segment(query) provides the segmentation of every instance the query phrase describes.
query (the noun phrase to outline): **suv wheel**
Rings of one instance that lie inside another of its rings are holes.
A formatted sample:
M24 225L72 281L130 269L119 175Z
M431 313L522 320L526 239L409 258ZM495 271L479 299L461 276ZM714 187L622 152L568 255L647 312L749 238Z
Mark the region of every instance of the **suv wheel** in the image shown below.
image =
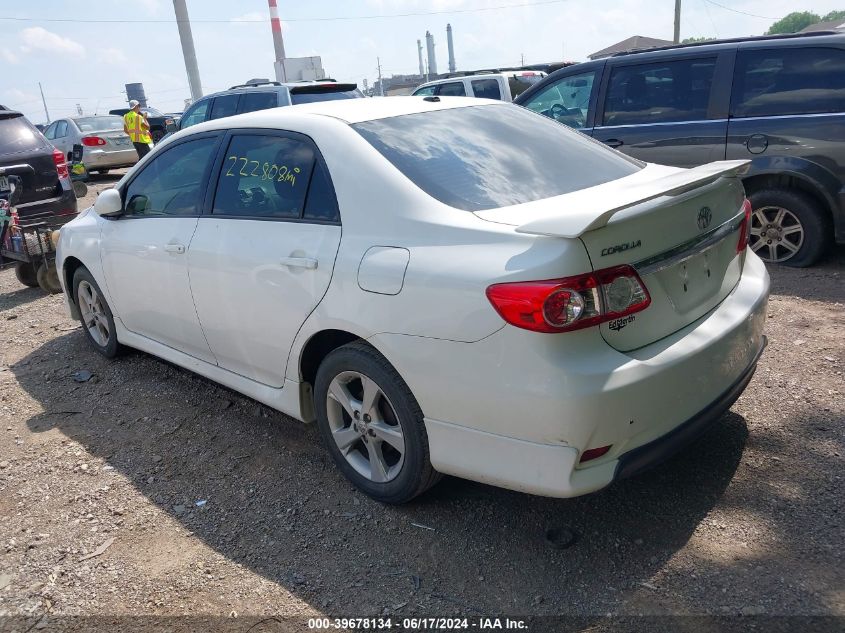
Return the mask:
M322 361L316 377L314 395L318 426L327 448L339 469L360 490L381 502L397 504L407 502L435 484L442 476L434 470L429 460L429 446L421 410L407 385L385 358L369 345L361 342L354 342L334 350Z
M753 193L749 197L753 209L750 233L749 248L768 263L777 263L797 267L811 266L824 254L831 240L830 219L813 197L801 191L788 189L764 189Z

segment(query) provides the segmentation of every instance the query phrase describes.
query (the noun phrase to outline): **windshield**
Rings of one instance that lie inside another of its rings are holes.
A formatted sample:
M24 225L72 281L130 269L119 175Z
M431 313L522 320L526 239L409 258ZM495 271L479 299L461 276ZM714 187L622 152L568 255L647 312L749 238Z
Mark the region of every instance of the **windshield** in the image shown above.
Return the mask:
M75 125L83 132L91 132L107 130L117 130L123 128L123 121L122 117L116 116L98 116L94 117L87 117L74 119Z
M597 185L635 173L644 164L607 148L602 144L563 125L517 106L503 104L455 108L401 116L359 123L352 126L389 161L420 188L443 203L463 210L480 211L544 199Z
M148 114L148 116L157 117L162 117L165 115L153 107L141 107L142 111Z
M359 90L340 91L296 92L291 93L291 100L293 105L326 101L333 100L338 100L356 98L362 98L363 94Z

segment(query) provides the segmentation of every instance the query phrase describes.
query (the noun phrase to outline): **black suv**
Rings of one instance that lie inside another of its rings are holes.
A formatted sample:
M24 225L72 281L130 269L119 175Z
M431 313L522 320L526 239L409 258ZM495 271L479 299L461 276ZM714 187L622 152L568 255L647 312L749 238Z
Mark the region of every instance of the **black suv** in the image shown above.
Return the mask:
M723 159L751 159L751 167L743 182L754 209L749 246L766 261L807 267L819 259L833 239L845 244L845 34L827 33L750 38L662 48L586 62L557 71L519 96L514 102L569 125L625 153L650 162L689 167Z
M330 80L283 83L260 80L252 80L245 84L232 87L228 90L204 96L184 112L178 124L180 130L205 121L271 108L320 101L364 97L355 84L344 84Z
M77 203L64 154L54 148L34 126L19 112L0 107L0 196L8 197L10 191L9 176L19 176L21 190L16 206L19 222L24 226L40 222L48 222L53 226L70 220L77 215Z

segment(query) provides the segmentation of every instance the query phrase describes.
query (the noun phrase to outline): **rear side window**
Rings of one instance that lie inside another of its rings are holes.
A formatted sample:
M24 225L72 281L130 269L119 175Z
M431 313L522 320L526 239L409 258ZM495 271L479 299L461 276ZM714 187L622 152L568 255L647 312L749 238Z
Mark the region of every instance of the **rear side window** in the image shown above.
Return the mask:
M364 95L357 89L349 90L325 90L312 88L308 88L300 91L295 89L291 91L291 103L294 105L326 101L360 98Z
M217 183L213 209L213 213L218 215L267 218L298 218L302 216L309 184L315 161L315 153L310 144L300 140L282 136L236 135L231 140Z
M57 122L55 133L55 138L63 138L67 136L68 130L68 126L67 121L61 120Z
M214 98L209 120L217 119L232 116L236 114L239 95L237 94L231 94L229 95L225 95Z
M272 108L278 106L278 97L276 92L259 91L242 94L238 109L240 113L252 112Z
M184 129L193 125L206 121L208 114L209 107L211 103L211 99L206 99L193 105L180 120L179 125L180 129Z
M436 93L437 95L448 96L467 96L463 82L449 82L437 86Z
M488 79L472 80L471 83L473 92L475 97L480 98L484 98L496 100L501 100L501 94L498 81L492 78L486 78Z
M785 47L771 50L742 50L738 53L735 86L733 93L734 103L732 110L734 117L747 117L834 112L845 112L845 51L832 48L800 48Z
M641 169L642 164L558 123L517 106L503 104L464 107L399 116L356 124L352 126L389 161L425 192L444 203L463 210L478 211L544 199L582 189L627 176Z
M716 62L715 58L689 59L619 67L614 68L610 76L602 123L607 126L706 120Z
M18 116L10 118L0 118L0 154L9 154L27 151L39 148L43 146L44 142L40 133L22 116Z

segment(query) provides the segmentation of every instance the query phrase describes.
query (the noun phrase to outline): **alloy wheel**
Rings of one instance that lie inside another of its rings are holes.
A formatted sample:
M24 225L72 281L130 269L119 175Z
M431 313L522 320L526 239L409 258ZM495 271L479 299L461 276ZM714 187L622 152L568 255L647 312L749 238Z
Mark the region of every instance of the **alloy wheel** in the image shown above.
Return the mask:
M110 326L101 299L97 291L88 281L82 280L78 286L78 301L83 323L94 342L101 347L106 347L110 337Z
M764 206L753 211L751 223L749 247L765 261L775 263L783 262L793 257L800 249L804 241L804 228L796 215L787 209L779 206Z
M386 483L398 477L404 463L405 443L403 432L394 408L381 388L373 379L357 371L344 371L335 376L330 383L327 396L327 416L332 437L338 448L349 464L362 476L375 483Z

